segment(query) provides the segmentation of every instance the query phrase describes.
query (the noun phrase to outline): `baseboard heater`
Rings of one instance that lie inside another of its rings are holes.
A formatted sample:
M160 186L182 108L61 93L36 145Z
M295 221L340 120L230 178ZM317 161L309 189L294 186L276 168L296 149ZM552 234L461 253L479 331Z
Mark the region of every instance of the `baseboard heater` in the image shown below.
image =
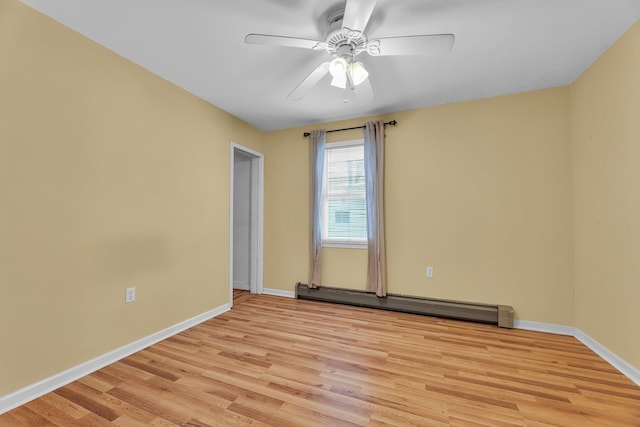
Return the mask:
M343 304L408 313L491 324L506 328L513 328L514 309L510 306L502 305L492 305L425 298L393 294L388 294L386 298L379 298L375 294L362 291L328 287L322 287L315 289L309 288L307 284L296 283L296 298L303 299Z

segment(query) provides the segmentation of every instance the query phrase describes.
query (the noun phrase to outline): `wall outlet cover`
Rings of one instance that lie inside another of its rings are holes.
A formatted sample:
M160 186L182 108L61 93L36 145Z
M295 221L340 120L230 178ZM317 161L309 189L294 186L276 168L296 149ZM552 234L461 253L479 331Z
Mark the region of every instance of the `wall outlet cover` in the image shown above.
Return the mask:
M433 278L434 272L434 268L432 266L428 266L426 269L426 276L429 278Z
M126 288L125 299L125 303L130 303L134 302L136 297L135 294L135 287L130 287L132 288Z

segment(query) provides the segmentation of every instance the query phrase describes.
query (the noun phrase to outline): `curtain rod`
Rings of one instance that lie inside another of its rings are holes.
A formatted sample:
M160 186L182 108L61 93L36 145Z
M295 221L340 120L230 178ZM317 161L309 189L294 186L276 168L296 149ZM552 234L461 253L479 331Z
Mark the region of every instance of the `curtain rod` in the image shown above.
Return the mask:
M343 131L357 129L365 128L364 124L363 126L359 126L353 127L340 129L328 130L326 131L327 133ZM388 125L395 126L398 124L396 120L392 120L383 124L385 128ZM303 137L308 137L312 134L308 132L303 132Z

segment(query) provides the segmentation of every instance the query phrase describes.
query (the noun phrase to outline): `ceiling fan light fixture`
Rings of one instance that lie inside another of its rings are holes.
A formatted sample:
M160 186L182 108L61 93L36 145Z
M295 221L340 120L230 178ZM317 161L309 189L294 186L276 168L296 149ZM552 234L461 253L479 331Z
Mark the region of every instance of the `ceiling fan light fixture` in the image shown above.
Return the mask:
M346 74L348 66L347 60L344 57L340 56L332 60L329 67L329 71L334 78Z
M346 88L347 82L347 72L349 68L349 64L345 58L340 56L332 60L329 66L329 71L333 78L332 77L331 85L342 89Z
M349 70L351 77L352 81L355 86L359 85L365 81L368 77L369 73L361 62L355 62L349 65Z
M347 85L347 76L345 72L344 74L340 75L340 74L333 76L331 83L332 86L342 89L345 89Z

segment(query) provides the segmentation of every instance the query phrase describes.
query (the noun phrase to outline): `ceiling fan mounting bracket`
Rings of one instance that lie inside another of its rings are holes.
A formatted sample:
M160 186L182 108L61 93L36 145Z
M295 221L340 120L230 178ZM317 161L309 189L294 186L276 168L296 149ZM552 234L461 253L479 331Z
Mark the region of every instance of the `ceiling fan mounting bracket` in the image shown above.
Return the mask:
M338 22L342 22L344 15L345 10L344 8L340 8L328 14L327 21L329 27Z

